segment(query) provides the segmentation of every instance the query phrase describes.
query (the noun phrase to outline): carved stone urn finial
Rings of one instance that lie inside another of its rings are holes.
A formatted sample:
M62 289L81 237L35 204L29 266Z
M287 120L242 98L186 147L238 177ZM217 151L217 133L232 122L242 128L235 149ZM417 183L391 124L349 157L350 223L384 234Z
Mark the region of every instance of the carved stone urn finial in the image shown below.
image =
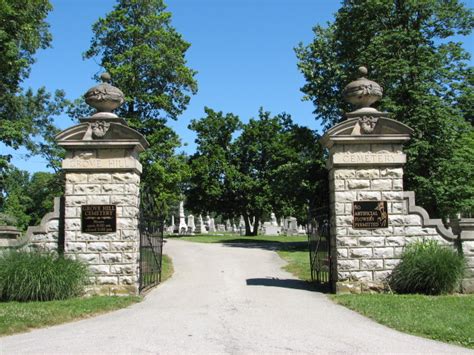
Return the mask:
M110 112L112 111L120 106L124 101L124 95L121 90L108 83L111 81L111 77L109 73L104 73L100 75L102 83L98 84L87 91L84 96L86 103L96 109L98 112L91 117L102 117L115 118L118 116Z
M368 79L365 77L368 73L367 67L362 66L358 68L360 76L357 80L351 82L344 88L343 92L343 96L345 100L353 105L358 109L363 108L367 108L377 101L382 98L383 90L381 86L377 83Z

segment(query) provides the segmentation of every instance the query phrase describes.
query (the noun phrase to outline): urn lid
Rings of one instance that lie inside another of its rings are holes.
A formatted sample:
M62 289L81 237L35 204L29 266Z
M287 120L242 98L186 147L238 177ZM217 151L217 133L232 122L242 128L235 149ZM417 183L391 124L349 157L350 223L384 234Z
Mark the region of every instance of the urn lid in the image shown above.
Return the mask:
M362 66L358 68L359 73L361 76L356 80L351 82L344 88L343 92L343 96L346 101L352 104L358 108L362 108L369 107L381 98L382 98L383 90L381 86L377 83L366 78L368 72L367 68Z
M102 73L101 76L102 83L99 84L89 89L84 95L86 103L97 110L97 113L93 116L107 116L111 118L117 116L110 111L112 111L120 106L124 101L124 96L123 92L119 89L109 84L111 78L108 73Z

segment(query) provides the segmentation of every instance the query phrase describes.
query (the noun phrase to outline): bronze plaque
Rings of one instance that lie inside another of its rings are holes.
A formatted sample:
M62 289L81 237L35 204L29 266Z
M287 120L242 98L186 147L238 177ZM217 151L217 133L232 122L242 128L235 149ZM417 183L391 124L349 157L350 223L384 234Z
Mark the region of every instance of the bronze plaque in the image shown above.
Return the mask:
M82 205L81 208L81 231L85 233L109 233L116 232L116 205Z
M367 229L388 228L388 222L387 201L353 201L353 229Z

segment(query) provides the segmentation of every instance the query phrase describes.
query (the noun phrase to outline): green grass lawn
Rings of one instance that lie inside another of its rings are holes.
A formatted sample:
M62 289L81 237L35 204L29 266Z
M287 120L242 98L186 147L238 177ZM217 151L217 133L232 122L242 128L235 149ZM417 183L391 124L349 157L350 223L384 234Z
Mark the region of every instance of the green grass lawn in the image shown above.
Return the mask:
M358 312L380 323L400 331L462 346L474 348L474 295L457 295L435 296L382 294L381 295L332 295L331 298L338 303Z
M168 256L164 254L163 253L162 264L162 268L161 281L162 283L169 279L172 275L174 271L174 270L171 258Z
M89 317L126 307L141 300L139 296L121 297L96 296L88 298L77 298L59 301L37 302L0 302L0 336L9 335L15 333L27 331L31 329L54 325L70 321Z

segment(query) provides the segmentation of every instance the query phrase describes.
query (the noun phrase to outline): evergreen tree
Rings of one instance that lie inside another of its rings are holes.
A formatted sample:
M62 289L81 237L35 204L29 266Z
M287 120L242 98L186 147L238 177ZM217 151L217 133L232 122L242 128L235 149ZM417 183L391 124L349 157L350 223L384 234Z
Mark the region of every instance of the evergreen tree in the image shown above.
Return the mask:
M185 53L190 46L171 25L171 13L165 11L165 4L160 0L119 0L113 10L104 18L99 19L93 26L94 35L89 50L84 53L85 58L99 57L101 65L112 76L112 83L124 92L127 101L116 112L122 117L127 118L130 125L144 135L150 144L150 148L140 156L144 169L142 179L143 183L153 190L163 207L180 197L182 186L188 175L185 157L175 152L180 146L179 136L165 124L168 118L175 119L184 111L190 100L190 94L196 94L197 84L194 78L195 72L186 66Z

